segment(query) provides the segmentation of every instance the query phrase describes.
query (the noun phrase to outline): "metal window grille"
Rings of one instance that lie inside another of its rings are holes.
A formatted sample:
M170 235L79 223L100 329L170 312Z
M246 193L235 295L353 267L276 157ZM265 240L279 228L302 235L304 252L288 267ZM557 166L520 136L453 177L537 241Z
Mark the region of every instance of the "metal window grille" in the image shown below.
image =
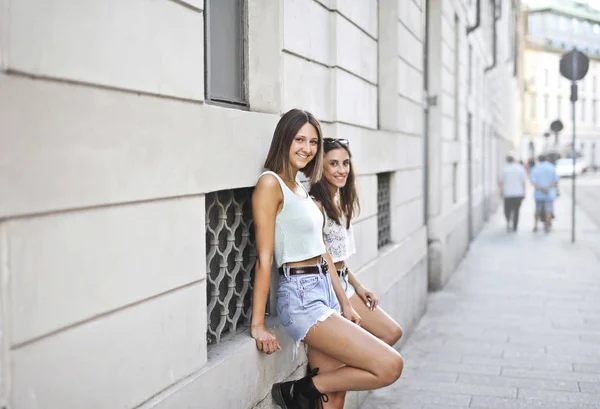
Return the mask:
M209 345L220 343L224 336L233 334L250 323L252 286L256 256L251 206L251 188L238 189L213 192L206 195L206 237L208 324L207 339Z
M390 243L391 242L390 215L390 173L381 173L377 175L378 190L377 193L378 215L378 249Z

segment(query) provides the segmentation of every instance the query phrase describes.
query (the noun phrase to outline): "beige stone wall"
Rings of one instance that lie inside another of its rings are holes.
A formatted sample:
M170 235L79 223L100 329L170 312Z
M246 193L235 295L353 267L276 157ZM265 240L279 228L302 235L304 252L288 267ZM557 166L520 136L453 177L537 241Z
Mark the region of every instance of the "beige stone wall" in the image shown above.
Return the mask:
M502 12L496 17L497 49L496 64L493 66L492 17L493 10L488 1L481 1L482 7L479 27L467 34L467 29L476 25L476 2L430 0L429 96L435 98L435 103L429 109L429 228L429 238L433 243L430 253L430 286L435 289L443 286L467 249L469 241L478 231L495 204L497 174L505 152L512 147L518 122L514 105L518 97L518 77L513 77L513 50L509 41L510 19L512 7L510 1L501 1ZM471 118L471 136L469 141L468 126L469 114Z

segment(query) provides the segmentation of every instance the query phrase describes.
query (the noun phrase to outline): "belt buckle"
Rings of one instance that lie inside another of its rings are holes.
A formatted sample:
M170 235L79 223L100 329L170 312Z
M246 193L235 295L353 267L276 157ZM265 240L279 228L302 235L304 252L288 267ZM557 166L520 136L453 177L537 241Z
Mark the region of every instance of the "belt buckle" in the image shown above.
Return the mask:
M349 272L348 267L346 266L344 266L341 271L341 275L344 277L347 277Z

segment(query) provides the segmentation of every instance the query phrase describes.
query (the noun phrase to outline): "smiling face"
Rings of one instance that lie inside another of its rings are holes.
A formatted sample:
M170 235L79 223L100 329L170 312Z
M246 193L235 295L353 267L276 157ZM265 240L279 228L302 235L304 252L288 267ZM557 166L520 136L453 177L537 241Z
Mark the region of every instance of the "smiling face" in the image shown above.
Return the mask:
M347 150L343 148L337 148L326 153L324 160L324 170L323 175L330 189L339 189L345 186L351 169L351 165L350 156Z
M307 122L299 130L292 141L289 154L290 156L290 166L296 171L300 170L306 167L314 158L317 153L319 145L319 136L317 131L313 125Z

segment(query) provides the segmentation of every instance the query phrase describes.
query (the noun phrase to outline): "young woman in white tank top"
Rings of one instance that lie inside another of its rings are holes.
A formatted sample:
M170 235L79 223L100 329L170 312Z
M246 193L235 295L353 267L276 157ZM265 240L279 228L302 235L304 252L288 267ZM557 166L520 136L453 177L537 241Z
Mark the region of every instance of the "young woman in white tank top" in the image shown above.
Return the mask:
M259 350L269 355L279 350L280 346L274 333L266 328L264 322L266 301L270 283L273 257L280 272L277 307L279 321L296 343L303 342L311 349L320 351L323 365L337 368L323 373L316 367L306 376L298 380L273 384L272 395L277 406L286 409L312 409L321 403L330 408L327 395L352 390L371 390L386 386L396 381L402 372L403 361L399 353L384 342L360 327L361 318L348 299L323 241L324 215L297 180L297 174L301 169L314 185L322 175L323 140L319 122L308 112L295 109L283 115L275 130L265 167L268 171L259 178L252 199L254 227L256 237L257 257L253 293L253 306L251 333Z
M390 345L394 345L402 336L402 329L390 316L378 306L378 298L370 291L363 287L345 263L348 258L356 252L354 235L352 226L350 222L360 209L356 186L355 177L348 140L325 138L324 143L324 167L322 179L311 186L310 192L324 210L326 215L326 222L324 232L324 238L326 247L331 256L347 296L351 304L361 317L361 326L375 336ZM335 369L336 365L330 365L330 360L318 350L309 348L308 353L309 363L312 368L319 367L322 372ZM345 392L329 393L329 408L344 409Z

